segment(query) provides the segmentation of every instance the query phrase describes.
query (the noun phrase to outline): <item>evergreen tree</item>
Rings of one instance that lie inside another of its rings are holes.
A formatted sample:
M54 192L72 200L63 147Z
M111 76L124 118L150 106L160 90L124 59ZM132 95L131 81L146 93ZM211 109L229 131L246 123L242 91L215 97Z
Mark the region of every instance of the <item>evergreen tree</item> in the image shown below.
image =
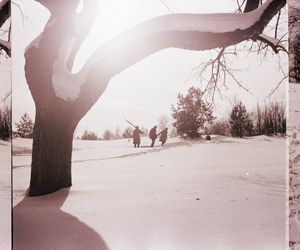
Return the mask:
M199 129L203 128L206 123L210 124L215 118L213 115L213 110L211 105L202 100L203 94L200 89L195 87L191 87L188 91L187 95L178 94L178 98L177 107L171 106L172 116L176 121L172 124L177 130L178 135L186 135L191 138L199 137Z
M250 118L245 106L240 101L238 104L234 106L231 112L229 121L231 128L231 132L232 136L237 137L249 136L252 135L253 127L253 123L251 119Z
M163 115L158 119L157 123L158 131L161 131L168 127L168 124L169 120L167 116Z
M15 123L15 124L17 128L16 135L22 138L32 138L33 136L33 122L29 115L26 113L24 113L20 119L19 122Z

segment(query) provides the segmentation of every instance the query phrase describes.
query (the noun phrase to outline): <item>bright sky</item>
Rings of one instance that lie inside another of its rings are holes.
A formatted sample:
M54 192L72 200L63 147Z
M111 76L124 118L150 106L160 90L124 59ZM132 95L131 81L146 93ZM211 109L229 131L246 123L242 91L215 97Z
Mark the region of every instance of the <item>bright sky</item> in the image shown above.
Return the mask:
M177 92L184 92L192 85L202 86L196 77L189 77L192 69L201 62L207 61L210 56L211 52L194 52L176 49L167 49L150 56L119 74L111 80L107 89L94 106L80 122L76 131L80 135L84 129L95 131L101 136L105 129L115 130L117 126L122 129L128 126L124 121L124 117L141 126L150 128L156 124L158 118L163 115L170 116L170 110L171 104L176 104ZM41 32L48 18L48 12L31 0L14 0L22 10L22 15L18 6L13 4L12 14L14 18L13 29L13 37L19 37L13 40L13 120L17 121L23 113L27 112L34 118L34 105L24 75L24 49L32 39ZM78 70L98 46L120 32L137 23L159 15L171 13L159 0L147 1L141 0L119 1L115 0L111 1L99 0L100 12L90 34L78 54L74 71ZM231 81L226 84L231 88L224 95L222 101L217 95L215 114L220 117L228 114L232 106L234 98L240 99L250 108L256 106L257 101L263 102L265 98L282 78L278 68L278 59L287 68L287 56L268 56L262 64L257 55L248 55L242 52L233 62L233 67L241 70L235 74L254 95L251 95L240 88ZM235 7L236 0L215 1L207 0L190 1L169 0L165 1L171 9L177 12L200 12L204 13L219 12L231 12ZM284 83L272 97L273 99L284 100L286 93L286 87Z

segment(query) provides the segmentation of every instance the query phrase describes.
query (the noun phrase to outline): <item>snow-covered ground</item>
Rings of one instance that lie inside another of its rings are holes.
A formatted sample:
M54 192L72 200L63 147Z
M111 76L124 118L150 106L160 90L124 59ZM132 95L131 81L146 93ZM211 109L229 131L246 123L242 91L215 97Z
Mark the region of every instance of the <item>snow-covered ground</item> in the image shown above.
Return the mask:
M24 196L29 183L30 140L14 140L14 148L17 154L24 153L28 155L14 155L15 167L13 171L14 179L14 249L100 249L105 250L134 249L177 250L221 249L282 250L286 247L285 233L286 209L285 184L286 139L261 136L247 139L236 139L214 136L212 141L186 141L176 138L168 141L166 147L162 148L157 144L154 148L145 147L133 148L132 143L126 140L112 141L74 141L73 164L72 172L73 178L73 186L46 196L29 198ZM149 141L144 137L141 143L149 145Z
M289 112L288 129L288 133L290 136L290 162L289 166L290 178L291 182L290 187L290 241L297 244L294 245L300 248L300 132L300 84L290 84L289 97Z
M11 144L8 142L0 140L0 249L7 250L11 249L11 167Z

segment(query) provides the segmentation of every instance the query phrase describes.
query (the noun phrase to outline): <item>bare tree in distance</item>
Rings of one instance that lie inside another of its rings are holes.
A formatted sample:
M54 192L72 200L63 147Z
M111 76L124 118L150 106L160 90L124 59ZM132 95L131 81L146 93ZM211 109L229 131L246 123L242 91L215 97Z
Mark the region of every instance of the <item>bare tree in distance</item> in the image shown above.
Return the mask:
M139 128L141 129L140 130L143 132L142 137L144 135L148 135L149 131L149 129L143 126Z
M168 127L169 120L171 120L165 115L161 115L163 116L159 117L158 122L157 120L158 131L161 131Z
M114 132L114 136L113 137L115 140L120 139L122 138L121 131L119 127L116 127L115 131Z
M114 139L114 133L111 131L107 129L106 129L103 134L102 137L103 140L110 140Z
M259 7L259 1L247 0L244 14L224 14L215 16L199 14L172 14L157 17L139 24L120 34L97 49L78 73L72 74L71 72L76 54L92 27L99 9L96 0L82 1L83 7L80 13L75 12L80 1L39 0L38 2L48 9L51 16L44 30L27 49L25 56L25 73L28 85L35 103L36 111L33 144L31 176L29 195L33 196L47 194L72 185L71 174L72 139L77 124L104 92L111 78L137 62L156 52L170 47L196 51L230 47L247 40L262 41L267 45L272 47L275 53L273 40L266 35L262 36L264 30L273 17L285 6L287 0L269 0ZM225 20L231 20L229 25L224 25ZM205 27L213 27L209 31ZM219 87L215 83L215 90ZM66 87L70 91L63 91Z
M133 134L133 127L130 126L130 127L125 128L122 134L122 137L126 139L129 138L131 138Z
M223 118L215 121L210 125L208 127L208 133L212 135L219 135L226 136L230 135L230 126L229 121Z

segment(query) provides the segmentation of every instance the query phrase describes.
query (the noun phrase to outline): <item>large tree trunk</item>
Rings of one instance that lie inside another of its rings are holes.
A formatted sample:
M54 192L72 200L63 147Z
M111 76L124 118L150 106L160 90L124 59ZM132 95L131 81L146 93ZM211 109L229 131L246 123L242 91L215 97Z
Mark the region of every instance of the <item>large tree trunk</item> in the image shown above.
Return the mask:
M72 119L70 120L67 114L58 110L54 110L49 112L41 112L37 111L35 122L34 131L33 146L32 159L31 180L29 194L30 196L34 196L46 194L56 191L64 187L69 187L72 185L71 174L71 167L72 145L73 136L75 125Z
M3 25L10 16L10 1L8 0L2 0L0 3L0 28Z
M4 28L2 27L5 23L10 17L10 0L3 0L1 1L0 2L0 28ZM3 41L3 35L1 40L0 38L0 51L3 50L4 50L9 57L11 56L11 52L10 35L10 28L7 28L8 36Z

